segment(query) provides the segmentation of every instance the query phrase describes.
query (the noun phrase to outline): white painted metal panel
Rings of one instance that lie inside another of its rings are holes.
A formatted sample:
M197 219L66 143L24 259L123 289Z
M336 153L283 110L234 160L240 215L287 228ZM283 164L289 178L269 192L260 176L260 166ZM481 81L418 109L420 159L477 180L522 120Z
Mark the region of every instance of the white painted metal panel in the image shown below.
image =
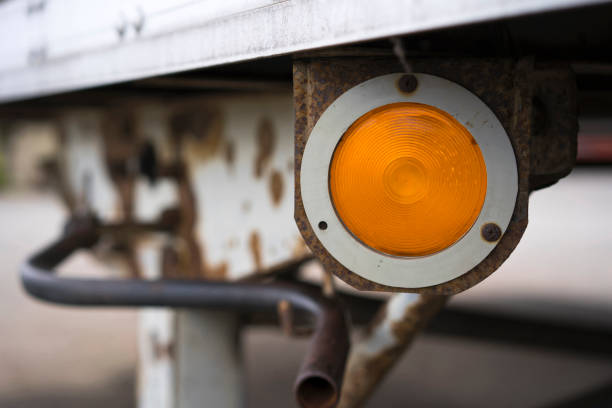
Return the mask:
M171 145L170 125L173 115L191 112L217 123L201 135L184 135L178 159L185 163L193 193L196 218L194 231L203 256L205 273L215 270L223 271L222 276L208 276L218 279L234 280L306 255L307 250L293 219L293 104L290 92L279 93L205 97L175 106L156 103L144 104L132 109L135 129L132 144L137 145L147 140L155 145L161 163L172 163L175 150ZM103 134L103 121L110 120L107 112L100 110L81 110L66 114L61 120L64 137L64 175L67 181L68 192L77 202L86 203L103 222L118 222L124 219L122 200L118 188L111 179L106 161L107 141ZM133 194L133 219L138 222L154 222L165 210L179 206L180 198L176 179L161 177L151 184L143 175L135 179ZM261 127L265 123L267 127L269 150L262 152ZM256 171L258 160L262 161L260 173ZM233 157L228 159L228 149Z
M196 212L198 216L196 231L210 267L227 264L227 278L236 279L252 272L256 269L269 268L304 254L304 245L293 219L293 108L291 95L287 93L275 95L259 95L217 98L212 106L222 118L221 146L233 145L234 157L230 165L222 153L203 160L193 160L186 156L196 200ZM272 140L272 148L261 174L257 175L255 169L261 146L257 132L264 121L269 121ZM272 184L275 179L279 182L278 201L274 201Z
M14 0L0 3L0 91L0 101L7 101L199 68L360 41L521 15L608 2L610 0L432 0L428 1L366 0L227 0L223 1L183 0L126 3L118 0L89 2L74 0L39 0L45 7L28 12L28 6L32 1Z
M62 159L64 175L70 194L76 201L78 205L86 205L102 222L115 222L121 218L120 207L120 199L116 188L109 176L104 159L104 153L105 149L102 132L102 118L100 112L94 111L74 111L65 115L60 122L64 138L63 142L64 146Z

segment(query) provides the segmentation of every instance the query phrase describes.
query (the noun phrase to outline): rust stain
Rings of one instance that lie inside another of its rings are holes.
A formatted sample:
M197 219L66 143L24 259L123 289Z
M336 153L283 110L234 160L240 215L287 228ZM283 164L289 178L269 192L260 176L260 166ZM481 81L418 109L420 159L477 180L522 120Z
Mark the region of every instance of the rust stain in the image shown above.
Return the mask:
M377 76L402 71L396 59L372 58L332 58L320 59L294 60L293 73L295 120L295 164L294 168L295 196L294 218L303 238L325 269L330 271L350 285L358 289L397 292L415 292L433 294L453 294L463 291L484 279L499 267L517 245L527 225L527 201L529 193L529 143L531 112L531 91L530 76L533 70L533 62L529 58L517 60L505 59L496 60L478 59L416 59L412 61L415 71L440 76L462 85L480 97L494 112L508 133L516 155L519 177L519 191L511 223L492 252L478 265L463 275L448 282L424 288L414 289L387 286L373 282L353 273L337 262L316 237L313 228L306 216L301 196L300 184L301 178L300 170L303 152L310 133L319 118L328 106L345 91L362 82Z
M179 236L185 244L182 253L183 257L181 263L185 268L181 268L183 276L194 277L198 277L203 275L204 256L199 244L194 228L197 222L197 218L195 206L195 199L194 194L191 188L188 172L182 172L183 176L178 181L179 203L181 218L181 223L179 227Z
M226 280L228 274L229 266L227 262L222 262L217 265L213 267L209 266L205 267L205 275L208 279L215 280Z
M255 166L254 173L257 178L262 178L264 170L269 163L275 146L275 135L272 122L267 118L263 118L258 125L257 134L257 145L258 151L255 160Z
M281 300L277 305L277 313L279 317L280 324L283 331L286 336L290 336L294 334L294 323L293 312L291 304L286 300Z
M311 252L309 248L301 237L297 237L297 238L291 252L293 258L300 258L310 254Z
M230 168L233 167L235 160L235 146L233 142L231 141L227 141L225 147L225 160L227 164Z
M133 218L134 189L135 185L135 177L126 177L114 181L120 197L117 207L116 212L119 218L125 220L129 220Z
M163 359L168 359L172 360L175 355L175 346L174 342L164 343L160 341L156 333L151 333L150 338L152 349L154 359L158 360Z
M178 252L173 246L167 245L162 248L161 260L162 276L164 278L175 278L180 277L180 270L181 260Z
M274 206L279 206L282 198L284 188L282 174L278 170L274 170L270 175L270 181L269 183L272 200Z
M127 261L131 276L134 278L139 278L145 275L142 272L140 264L138 261L137 255L134 246L132 245L129 252Z
M106 168L111 179L117 190L119 198L115 212L115 219L127 221L132 220L135 180L135 175L129 169L130 159L136 156L139 136L136 129L134 116L132 112L119 112L114 110L106 113L102 126L102 130Z
M222 115L216 111L197 110L199 111L181 113L173 116L171 120L171 127L173 136L180 139L180 144L182 156L190 167L195 165L199 162L206 160L215 156L219 151L222 146L223 122Z
M137 128L134 113L130 111L120 111L113 109L105 112L101 129L104 148L104 159L107 172L118 194L118 199L115 204L114 219L118 222L133 223L134 194L136 175L130 168L131 159L137 155L137 149L139 145L140 134ZM125 236L115 237L111 245L112 254L120 257L127 267L131 278L136 278L143 275L136 254L137 239L127 234ZM90 127L89 122L83 126Z
M261 248L262 247L260 235L255 231L250 233L249 241L249 245L255 266L256 271L261 271L263 268Z
M418 334L445 304L447 297L443 296L431 296L421 295L416 303L406 308L403 315L400 319L391 321L391 333L395 339L394 343L374 354L365 354L357 353L350 356L345 376L342 393L338 407L343 408L362 406L376 387L394 365L398 362L400 357ZM363 341L367 343L377 328L381 327L389 318L387 312L387 303L379 311L366 330Z
M178 186L181 221L178 234L181 242L179 254L181 277L202 278L221 280L226 278L229 268L228 264L223 262L217 265L211 265L207 262L204 241L199 237L195 228L198 222L197 217L195 194L192 187L191 171L204 160L217 154L222 145L222 132L223 124L221 115L217 111L205 110L198 110L177 114L171 118L172 143L175 151L179 152L183 161L177 161L174 165L179 170L175 172Z

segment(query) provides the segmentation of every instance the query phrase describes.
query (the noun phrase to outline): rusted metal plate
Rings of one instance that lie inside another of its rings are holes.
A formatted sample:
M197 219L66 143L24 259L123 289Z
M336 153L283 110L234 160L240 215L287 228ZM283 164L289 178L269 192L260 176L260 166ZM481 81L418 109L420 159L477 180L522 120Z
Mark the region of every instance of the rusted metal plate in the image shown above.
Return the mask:
M244 278L280 264L288 264L310 255L293 221L293 110L291 92L231 96L207 96L167 104L155 100L67 113L58 122L62 130L65 159L60 161L67 184L65 200L72 212L85 211L93 212L105 223L152 223L173 209L179 214L176 234L160 233L132 234L110 244L123 249L114 253L124 260L128 274L150 279L173 277L230 280ZM198 313L165 309L146 309L141 312L139 335L138 405L144 408L165 408L199 406L203 400L215 406L238 406L242 405L241 380L241 362L236 343L237 320L234 314Z
M223 280L241 278L309 255L293 220L293 119L292 100L289 92L205 97L168 104L152 101L129 106L79 111L62 116L61 123L65 156L63 176L68 180L67 202L83 203L104 222L152 222L166 210L176 208L180 214L179 236L155 240L150 236L142 237L126 246L155 245L161 252L163 247L171 247L178 253L181 275Z
M214 104L204 101L199 108L200 123L192 113L185 116L176 113L172 120L173 137L180 139L182 160L185 164L185 173L194 195L194 210L197 217L194 228L203 258L204 274L220 279L237 279L255 271L263 271L275 265L303 256L307 253L292 219L293 199L293 116L291 96L287 93L277 95L215 98Z
M530 150L531 161L530 166L530 189L534 190L546 187L556 182L570 173L575 164L577 152L578 112L575 76L569 66L557 64L549 64L542 66L537 66L532 75L533 85L533 117Z
M332 257L317 239L305 215L300 192L300 173L302 154L309 135L319 117L332 102L348 89L368 79L385 74L403 71L395 59L365 58L314 58L295 62L294 67L294 100L296 113L295 130L296 145L295 168L296 201L295 206L295 219L305 241L326 269L358 289L365 290L417 292L427 294L454 294L473 286L488 276L499 267L517 245L527 225L527 203L529 191L530 141L532 110L531 74L533 70L532 60L450 59L436 60L432 59L411 61L414 71L436 75L460 84L478 96L491 108L507 131L516 155L519 179L519 190L513 215L509 226L496 247L481 263L460 277L445 283L420 289L408 289L381 285L365 279L349 271Z

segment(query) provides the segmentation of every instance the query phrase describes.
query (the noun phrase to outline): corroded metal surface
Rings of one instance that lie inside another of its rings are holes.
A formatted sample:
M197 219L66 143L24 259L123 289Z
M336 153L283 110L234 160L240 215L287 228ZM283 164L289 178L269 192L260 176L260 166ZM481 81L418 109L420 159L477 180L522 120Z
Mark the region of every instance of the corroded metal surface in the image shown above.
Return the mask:
M538 66L532 75L533 81L533 92L534 98L532 131L530 147L530 189L534 190L546 187L556 182L561 178L567 176L573 168L576 160L578 123L577 91L574 74L568 65L549 64L542 66Z
M292 220L292 197L290 193L293 187L292 171L293 151L291 98L289 94L260 96L216 97L213 101L203 100L191 102L202 112L211 111L207 126L199 133L186 130L174 132L174 137L181 137L181 153L193 195L196 218L194 228L204 267L203 276L229 280L240 278L256 272L262 272L277 264L309 255Z
M406 291L428 294L454 294L473 286L488 276L499 267L517 245L527 225L527 203L529 191L530 137L532 113L531 104L532 93L530 76L533 70L531 60L451 59L437 60L431 59L410 61L415 72L423 72L443 77L459 84L473 92L491 108L507 131L516 155L519 180L519 190L513 215L509 226L492 252L478 265L460 277L445 283L420 289L409 289L386 286L369 281L349 271L333 258L317 239L306 217L301 199L300 186L300 173L302 154L309 135L319 117L333 101L350 88L368 79L384 74L402 71L397 61L374 58L330 58L298 61L294 62L294 99L296 115L295 128L295 220L306 243L327 269L351 285L361 290Z
M102 261L122 264L122 274L146 279L181 278L231 281L267 276L277 273L275 268L295 265L311 256L292 219L293 205L293 122L291 96L289 92L268 94L210 95L188 99L117 101L85 111L77 110L60 114L59 124L62 134L65 159L58 160L61 170L60 185L65 185L62 195L71 213L92 212L105 222L129 224L150 222L173 210L179 215L172 233L118 234L107 240L112 257L105 253ZM206 400L229 394L209 383L201 375L197 362L202 356L201 349L190 341L181 327L186 321L180 318L186 312L163 308L141 311L138 406L149 408L188 406L184 394L187 387ZM217 319L212 311L206 319L197 320L208 332L208 338L220 343L234 344L235 334L215 330ZM222 365L231 360L225 371L238 370L239 355L229 356L220 345L217 362ZM175 379L197 373L199 380L184 384ZM196 353L191 365L181 364L180 357ZM231 395L240 394L239 385ZM339 384L332 391L338 394Z
M138 251L147 246L154 246L158 252L171 246L178 258L180 276L221 280L235 280L266 270L279 264L310 256L292 219L293 158L292 115L291 95L287 92L231 96L218 95L185 99L170 103L152 100L122 105L118 103L108 108L101 107L63 114L60 119L65 159L59 161L62 165L62 179L68 180L64 200L73 211L78 211L79 203L86 202L89 209L105 222L149 222L168 208L177 208L181 214L180 224L175 237L169 240L144 239L121 243L123 257L130 260L132 270L138 269Z
M396 294L383 306L367 330L363 338L353 347L348 360L344 384L339 406L341 408L348 408L361 406L370 395L373 390L398 360L414 338L437 313L446 302L446 296L407 294Z

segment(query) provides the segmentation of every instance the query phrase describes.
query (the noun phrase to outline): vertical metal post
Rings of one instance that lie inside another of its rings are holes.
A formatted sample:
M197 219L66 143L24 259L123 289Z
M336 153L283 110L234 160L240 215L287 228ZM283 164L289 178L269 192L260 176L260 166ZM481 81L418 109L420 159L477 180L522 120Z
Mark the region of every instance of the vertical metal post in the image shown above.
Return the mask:
M418 333L422 330L432 317L436 315L446 302L447 297L412 294L396 294L391 297L373 320L362 339L353 348L349 357L339 407L346 408L362 406L376 387L409 346Z
M160 308L142 310L140 317L139 349L140 359L138 378L138 408L197 408L218 407L237 408L243 406L243 397L242 362L239 339L239 326L237 317L234 313L226 312ZM160 275L161 266L160 253L150 241L148 245L141 247L139 252L143 273L148 279Z
M177 387L176 401L175 408L213 408L218 407L237 408L243 406L243 395L242 362L238 329L238 322L235 314L226 312L181 310L176 312L176 336L175 379Z

